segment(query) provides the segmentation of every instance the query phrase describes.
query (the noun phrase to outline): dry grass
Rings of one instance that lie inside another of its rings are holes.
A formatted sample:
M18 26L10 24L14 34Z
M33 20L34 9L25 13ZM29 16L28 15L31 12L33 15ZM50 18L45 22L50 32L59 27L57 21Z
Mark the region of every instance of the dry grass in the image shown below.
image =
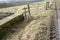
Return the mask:
M5 40L48 40L49 39L49 35L50 31L49 32L50 24L51 16L53 15L54 11L53 9L45 10L45 3L36 3L38 4L34 4L30 5L31 9L31 15L34 19L35 20L31 21L29 25L23 27L25 27L24 31L23 28L21 32L20 30L18 33L17 32L15 36L14 34L10 37L12 38L8 38ZM13 12L18 13L22 12L20 10L24 7L23 5L21 9L21 6L17 6L19 7L14 7L8 8L0 9L0 12L4 12L3 11L6 10L5 12L8 11L10 12L11 9L11 13L13 9ZM26 5L25 4L25 6L26 6ZM16 10L17 10L17 11L16 12Z

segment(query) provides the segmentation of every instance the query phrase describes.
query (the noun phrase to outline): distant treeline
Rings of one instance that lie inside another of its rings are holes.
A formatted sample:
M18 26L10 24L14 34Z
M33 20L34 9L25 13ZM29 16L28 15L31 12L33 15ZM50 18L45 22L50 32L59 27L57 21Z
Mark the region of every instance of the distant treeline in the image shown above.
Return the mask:
M0 8L4 8L9 7L16 6L28 4L35 2L36 1L28 2L30 1L26 2L23 2L19 1L21 2L17 2L7 3L0 3Z
M0 3L0 8L6 8L7 7L16 6L16 4L10 3Z

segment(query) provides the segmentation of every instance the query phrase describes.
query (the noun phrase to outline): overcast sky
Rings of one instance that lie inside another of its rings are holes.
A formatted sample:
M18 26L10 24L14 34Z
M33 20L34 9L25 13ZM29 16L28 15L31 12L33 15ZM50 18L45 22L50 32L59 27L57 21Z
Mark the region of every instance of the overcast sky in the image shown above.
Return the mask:
M0 0L1 1L38 1L36 0Z
M0 3L9 2L7 3L12 2L23 1L44 1L42 0L0 0Z

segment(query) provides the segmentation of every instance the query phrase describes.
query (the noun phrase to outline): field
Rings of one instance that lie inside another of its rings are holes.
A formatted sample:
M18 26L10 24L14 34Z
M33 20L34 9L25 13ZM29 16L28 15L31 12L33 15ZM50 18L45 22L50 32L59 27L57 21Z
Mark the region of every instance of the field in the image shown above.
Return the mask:
M22 23L19 23L20 24L14 25L15 26L19 28L15 28L16 30L13 34L10 33L9 35L7 35L5 38L3 38L3 40L7 39L6 40L48 40L50 36L50 26L51 26L51 18L54 14L55 13L55 10L54 10L54 5L52 6L52 9L48 9L48 10L46 10L46 3L45 2L40 3L39 1L38 3L34 3L29 5L30 6L30 13L31 13L31 17L29 18L29 13L26 13L27 14L27 16L26 15L27 19L24 20ZM24 10L22 10L24 7L27 7L27 5L17 6L16 7L3 8L3 9L0 9L0 12L14 12L16 15L24 12ZM30 21L29 19L31 19ZM53 4L53 3L52 3ZM6 10L6 11L5 10ZM23 27L23 28L22 28Z

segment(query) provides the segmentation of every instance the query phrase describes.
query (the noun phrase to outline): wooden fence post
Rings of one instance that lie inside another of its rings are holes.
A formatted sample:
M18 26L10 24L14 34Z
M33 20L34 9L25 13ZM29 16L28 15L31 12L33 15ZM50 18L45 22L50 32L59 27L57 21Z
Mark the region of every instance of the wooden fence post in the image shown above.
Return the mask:
M46 9L47 11L49 7L49 3L51 2L46 2Z
M30 9L29 3L27 6L28 6L28 11L30 16L31 16Z
M24 14L24 19L28 20L26 21L30 20L31 16L29 4L28 4L26 9L24 6L23 10L24 10L23 14L24 12L23 16ZM28 13L28 14L27 15L27 13Z
M24 19L27 19L26 15L27 17L26 13L26 9L28 9L24 7L23 10L24 10L23 15L24 15Z

